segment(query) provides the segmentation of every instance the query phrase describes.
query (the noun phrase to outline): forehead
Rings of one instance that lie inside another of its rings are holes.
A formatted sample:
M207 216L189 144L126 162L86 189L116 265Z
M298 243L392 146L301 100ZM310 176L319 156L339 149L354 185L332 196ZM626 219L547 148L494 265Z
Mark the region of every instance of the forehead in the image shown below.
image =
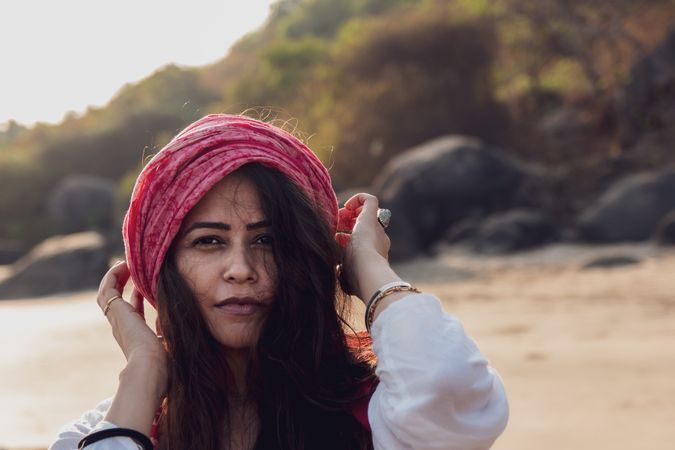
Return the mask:
M227 219L231 221L235 218L249 221L253 219L262 219L262 212L258 192L252 181L248 178L235 172L225 177L208 192L187 215L184 222L188 223L203 219Z

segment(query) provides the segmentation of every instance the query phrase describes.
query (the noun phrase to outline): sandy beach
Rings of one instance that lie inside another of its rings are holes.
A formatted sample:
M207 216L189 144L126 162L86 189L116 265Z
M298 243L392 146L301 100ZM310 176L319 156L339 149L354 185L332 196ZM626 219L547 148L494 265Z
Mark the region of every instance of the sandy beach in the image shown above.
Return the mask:
M675 381L672 374L675 370L675 250L664 250L645 245L590 247L560 245L509 257L477 257L446 249L435 257L422 258L396 267L400 274L423 289L438 294L448 312L459 317L504 380L512 406L508 429L492 448L496 450L599 450L664 450L673 448L675 437ZM70 295L0 302L0 399L0 449L46 448L59 427L112 394L124 359L94 301L94 291ZM612 268L580 269L587 261L602 255L638 257L641 263Z

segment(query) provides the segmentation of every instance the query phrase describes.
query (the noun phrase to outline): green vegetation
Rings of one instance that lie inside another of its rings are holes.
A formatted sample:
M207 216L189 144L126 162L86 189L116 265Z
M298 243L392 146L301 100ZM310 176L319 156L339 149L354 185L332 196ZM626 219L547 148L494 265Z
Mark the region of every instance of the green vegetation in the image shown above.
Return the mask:
M195 70L169 65L141 82L124 86L107 106L88 110L84 115L68 114L58 126L40 124L29 129L11 121L0 130L0 239L15 239L30 245L58 231L46 216L45 197L64 176L75 173L97 175L117 181L122 199L128 198L135 176L146 157L154 153L184 125L210 112L238 113L253 107L252 114L285 124L287 128L300 131L331 170L338 187L367 184L389 157L429 138L448 133L472 134L510 149L531 161L573 161L581 156L560 154L561 150L542 148L531 136L534 121L557 107L582 100L594 111L610 111L618 91L627 82L631 65L660 39L675 17L674 0L591 2L578 0L351 0L280 0L273 6L267 25L241 39L221 62Z

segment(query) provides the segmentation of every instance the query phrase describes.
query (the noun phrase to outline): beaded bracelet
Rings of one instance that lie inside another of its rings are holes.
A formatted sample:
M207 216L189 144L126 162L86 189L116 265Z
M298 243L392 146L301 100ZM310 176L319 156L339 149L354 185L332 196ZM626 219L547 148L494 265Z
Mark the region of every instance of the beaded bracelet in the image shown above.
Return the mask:
M367 305L365 315L365 322L366 328L369 333L374 319L374 313L377 306L382 299L387 296L396 292L407 291L419 293L422 292L409 283L401 281L396 281L386 284L376 291L370 299Z
M82 449L89 445L104 439L115 437L128 437L141 445L144 450L153 450L153 445L150 439L144 434L132 429L122 428L111 428L94 432L82 438L78 444L78 449Z

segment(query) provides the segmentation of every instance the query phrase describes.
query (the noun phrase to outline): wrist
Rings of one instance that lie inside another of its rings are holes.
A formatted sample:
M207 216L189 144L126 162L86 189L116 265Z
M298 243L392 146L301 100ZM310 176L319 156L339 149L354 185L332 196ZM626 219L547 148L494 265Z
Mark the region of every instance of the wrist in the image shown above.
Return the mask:
M166 368L168 361L168 355L165 349L160 344L153 348L148 348L148 346L140 346L130 351L127 360L127 367L141 367L147 370L154 370L159 371Z
M380 255L368 259L364 258L355 266L355 287L357 295L365 304L379 288L388 283L402 280L393 270L386 259Z
M393 281L393 282L385 284L376 291L366 305L365 318L366 331L371 332L371 327L377 315L392 302L401 299L404 295L408 295L410 292L421 293L420 291L408 282L400 281ZM378 309L379 304L384 308Z
M363 250L354 255L354 263L356 267L362 266L382 264L388 265L388 260L374 249L368 250Z
M164 358L156 357L131 357L119 376L119 385L120 389L140 395L143 399L159 406L165 394L168 382L168 368Z
M118 388L110 408L107 413L105 420L111 422L120 427L132 429L150 436L153 421L157 411L164 397L167 383L166 369L159 368L146 359L130 359L124 369L120 372Z

